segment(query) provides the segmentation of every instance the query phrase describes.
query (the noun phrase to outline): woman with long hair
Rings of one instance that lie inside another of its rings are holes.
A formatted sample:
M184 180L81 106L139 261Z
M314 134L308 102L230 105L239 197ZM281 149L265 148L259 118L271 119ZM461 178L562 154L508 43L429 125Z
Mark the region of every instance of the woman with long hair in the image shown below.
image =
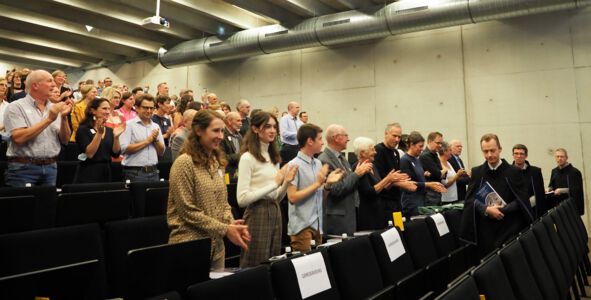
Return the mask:
M8 102L13 102L11 101L18 100L15 95L22 93L25 89L24 81L23 79L24 75L22 71L16 71L13 76L12 81L8 90L7 98Z
M73 106L71 115L72 129L73 134L70 140L72 142L76 142L76 134L78 126L85 116L86 109L89 103L95 99L98 94L97 90L94 86L89 84L90 85L83 85L80 90L82 97L82 99Z
M194 101L194 99L192 95L186 94L181 97L179 103L176 107L176 109L174 112L172 116L173 124L174 128L178 128L183 118L183 114L187 108L187 107L189 103Z
M270 113L261 111L251 116L251 125L244 138L238 169L237 197L238 203L241 207L246 207L244 218L252 234L252 239L248 250L241 252L240 267L249 267L256 266L270 257L280 255L282 226L279 203L287 193L287 184L294 179L297 170L295 166L287 172L287 165L279 169L281 160L277 146L274 142L278 133L278 123L276 117Z
M111 173L110 169L111 157L118 157L120 152L119 137L125 129L125 122L114 128L106 127L105 123L110 113L110 103L106 98L93 99L86 108L84 118L77 129L76 134L76 139L80 150L82 154L78 158L83 161L80 163L75 178L75 183L84 183L107 182L111 181Z
M219 149L223 136L224 123L221 115L209 110L202 110L197 113L193 119L189 135L181 151L181 155L175 160L170 171L169 188L169 195L167 209L167 220L170 230L169 243L175 243L202 238L212 238L211 269L224 269L225 251L223 236L227 237L230 241L244 249L248 248L247 244L250 240L250 236L247 226L242 224L243 220L234 220L227 199L227 190L224 178L224 167L226 163L223 152Z

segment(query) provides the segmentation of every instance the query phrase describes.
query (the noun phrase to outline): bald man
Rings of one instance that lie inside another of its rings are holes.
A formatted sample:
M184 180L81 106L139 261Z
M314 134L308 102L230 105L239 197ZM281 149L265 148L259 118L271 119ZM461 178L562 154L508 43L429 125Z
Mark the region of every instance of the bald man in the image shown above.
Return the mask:
M449 143L451 150L452 157L448 161L452 166L456 173L461 169L465 169L464 163L460 157L463 147L462 142L456 139L452 139ZM465 200L466 196L466 188L470 180L470 176L465 172L456 182L458 200Z
M191 109L187 109L183 114L181 122L171 138L170 145L173 162L179 155L183 145L191 129L192 125L192 121L194 117L198 110Z
M72 102L68 100L54 104L48 101L53 89L56 85L51 74L43 70L35 70L28 75L25 86L27 94L24 98L19 99L9 104L5 111L4 118L5 131L11 134L7 153L8 167L5 180L7 186L24 187L28 183L35 185L56 185L57 171L56 159L61 150L61 144L67 144L71 133L67 119L72 107Z
M244 136L248 130L250 126L250 119L249 115L251 111L251 106L248 100L244 99L240 99L242 100L239 100L236 106L236 110L240 115L242 122L242 126L240 130L240 134Z
M293 101L288 103L288 114L287 114L281 118L279 123L282 145L280 153L283 162L288 162L297 156L299 149L297 139L297 134L298 130L303 123L298 117L298 113L300 112L300 103Z
M230 181L233 182L237 180L236 176L237 174L236 169L237 171L240 154L240 148L242 140L242 136L240 133L240 129L242 126L242 118L238 112L231 112L226 115L225 120L226 126L224 130L224 138L221 145L222 150L225 152L228 163L226 170L230 177Z

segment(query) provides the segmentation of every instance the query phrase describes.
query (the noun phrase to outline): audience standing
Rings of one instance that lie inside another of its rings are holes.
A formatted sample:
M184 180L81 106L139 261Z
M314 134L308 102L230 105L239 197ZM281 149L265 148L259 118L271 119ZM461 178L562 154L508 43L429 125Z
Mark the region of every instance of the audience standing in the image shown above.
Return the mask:
M420 133L414 131L409 134L408 141L408 151L401 159L400 165L401 171L407 174L417 185L417 190L412 192L407 190L402 193L401 200L403 213L408 219L419 214L418 208L425 205L427 190L431 190L440 193L447 191L441 182L428 182L425 177L425 171L419 157L424 146L424 139Z
M281 156L283 161L287 162L291 160L297 156L298 152L298 143L297 136L298 130L302 124L302 123L297 117L300 110L300 105L296 102L289 102L288 107L288 114L284 116L280 120L280 134L282 143L281 152Z
M460 173L460 170L464 170L463 175L456 181L457 191L457 200L465 200L466 194L466 186L468 185L470 178L469 173L465 172L466 168L460 156L462 152L463 147L462 143L458 140L455 139L450 141L451 153L452 155L450 159L448 160L451 165L456 173Z
M241 152L243 153L240 159L237 189L237 199L239 206L246 207L244 218L252 237L248 250L241 253L240 266L245 267L255 266L273 256L279 255L281 248L282 219L279 203L286 195L287 184L293 180L297 171L297 167L292 167L288 172L286 164L282 169L279 169L280 158L279 151L274 142L277 136L278 122L274 116L267 112L260 112L252 116L251 128L246 134Z
M580 215L584 215L584 199L582 175L580 171L568 162L568 155L566 149L562 148L555 149L554 155L557 167L552 170L549 186L549 190L553 192L552 200L554 205L570 197L576 206L577 210Z
M76 140L76 132L80 122L81 122L85 115L86 108L90 102L96 98L98 94L96 88L92 85L88 84L82 86L80 91L83 99L76 103L73 108L71 116L72 128L73 133L70 141L75 142Z
M21 187L29 183L33 185L56 185L57 169L56 159L61 149L61 144L66 144L71 134L70 128L67 119L72 107L71 101L67 101L53 104L48 99L55 84L50 73L42 70L35 70L29 75L26 82L27 96L12 103L7 107L4 116L5 131L11 135L7 153L8 163L6 174L6 186Z
M437 132L430 132L427 138L427 145L419 158L425 172L424 174L427 182L441 182L446 176L442 170L442 165L439 159L437 152L441 149L441 145L443 141L443 137L441 133ZM427 190L425 196L425 205L429 206L434 205L441 205L441 193L433 190Z
M314 156L322 151L323 142L322 139L322 129L316 125L310 124L305 124L298 129L297 135L297 139L300 150L297 154L297 157L288 163L290 167L298 167L298 172L294 179L289 183L287 192L289 201L288 212L289 217L287 233L290 235L292 250L301 251L305 253L311 251L311 240L315 240L317 246L322 242L323 226L323 188L330 189L333 184L341 179L342 175L342 171L334 171L329 174L329 165L324 165Z
M74 181L74 183L90 183L111 182L111 157L115 158L119 157L120 151L120 147L119 136L125 131L125 123L121 123L113 129L106 126L106 123L109 117L111 104L106 98L93 99L86 108L85 115L76 132L76 140L80 150L82 153Z
M183 118L179 126L172 135L170 145L172 160L173 161L178 157L185 141L189 133L191 126L192 121L197 111L192 109L186 109L183 114Z
M385 228L387 224L383 218L384 212L384 208L382 194L392 188L394 182L409 181L409 176L397 170L391 170L386 177L381 178L376 165L373 164L371 170L365 174L359 179L358 190L360 200L358 214L357 230L379 230ZM359 137L354 140L354 151L359 161L354 165L354 170L357 171L357 166L365 162L373 163L376 156L375 143L372 139L364 137Z
M458 183L461 178L463 178L465 171L464 169L460 169L456 172L450 162L452 159L452 151L450 145L442 140L441 148L438 151L440 162L442 166L443 174L447 174L445 176L441 181L443 183L447 190L446 192L442 193L442 203L445 204L456 202L460 200L458 196Z
M331 235L340 235L344 233L352 236L356 229L356 221L357 217L356 213L359 206L358 183L359 179L370 171L373 167L372 163L366 160L359 162L354 172L349 163L342 153L346 148L349 140L349 136L345 128L340 125L333 124L328 126L326 130L326 140L328 144L318 158L324 164L329 165L329 171L340 170L343 174L343 179L329 186L324 202L323 213L324 233Z
M531 207L535 213L534 216L542 216L549 208L545 200L545 194L543 176L540 168L530 165L529 161L527 161L528 154L528 150L526 146L522 144L516 144L512 150L513 160L513 165L519 169L524 177L529 199L522 199L525 200L529 200Z
M122 104L120 104L120 108L118 110L123 116L126 122L127 121L131 120L137 117L137 113L134 106L135 106L135 97L133 93L127 92L122 93L120 92L122 94L121 98Z
M240 133L240 129L242 125L242 121L239 114L235 112L232 112L225 116L224 138L221 145L222 150L226 155L228 162L226 169L231 182L236 182L237 177L236 171L238 168L240 157L242 141L243 137Z
M120 138L121 150L123 154L124 158L122 162L124 176L126 180L135 181L158 181L159 179L157 164L158 162L158 157L163 155L165 147L163 137L159 127L156 123L152 122L152 114L156 107L154 97L149 94L142 94L136 101L136 107L139 115L135 118L127 121L125 130Z
M169 243L175 243L202 238L212 238L211 259L211 269L224 269L225 251L223 236L227 237L230 241L244 249L248 249L250 238L247 226L242 224L243 220L234 220L227 199L227 191L223 176L223 169L225 162L223 154L219 148L223 135L224 122L217 113L208 110L198 111L193 120L188 139L183 148L182 153L174 162L170 174L170 186L167 211L167 220L170 230Z

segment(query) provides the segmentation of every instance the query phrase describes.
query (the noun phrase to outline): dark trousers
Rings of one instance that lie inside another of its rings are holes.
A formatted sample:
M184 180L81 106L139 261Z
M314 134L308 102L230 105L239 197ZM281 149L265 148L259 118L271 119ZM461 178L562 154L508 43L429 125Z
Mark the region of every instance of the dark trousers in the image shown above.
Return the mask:
M296 145L283 144L280 151L280 155L283 163L286 163L290 161L296 157L299 150L299 147Z

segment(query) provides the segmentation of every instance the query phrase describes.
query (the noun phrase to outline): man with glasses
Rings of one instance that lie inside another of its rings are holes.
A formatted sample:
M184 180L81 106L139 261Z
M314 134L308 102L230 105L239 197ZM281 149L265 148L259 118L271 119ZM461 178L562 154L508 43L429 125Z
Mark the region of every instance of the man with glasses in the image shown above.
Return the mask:
M353 172L351 166L342 152L346 149L349 138L348 134L345 128L340 125L332 124L327 127L326 132L326 140L328 144L318 158L324 164L328 164L330 172L341 169L343 173L343 178L331 186L324 202L324 230L325 234L336 235L340 235L344 233L351 235L356 231L356 211L359 206L359 197L357 188L359 179L373 168L372 162L361 160Z
M126 129L120 138L121 150L123 154L124 158L122 162L125 180L136 181L159 181L159 172L157 168L158 156L162 156L165 150L164 141L159 125L153 122L151 118L153 113L156 108L156 103L154 97L150 94L142 94L136 100L135 104L137 113L137 117L127 121Z
M424 174L427 182L439 182L446 177L447 174L442 174L442 167L437 153L441 148L443 137L440 132L430 132L427 138L427 145L421 154L419 158L423 167L425 172ZM425 206L436 205L441 205L441 194L432 190L428 190L425 201Z
M107 77L103 80L104 88L112 86L113 81L112 80L110 77Z
M522 144L516 144L512 149L513 160L513 165L519 169L524 176L527 187L530 204L537 216L538 217L544 214L549 208L545 202L544 183L542 173L540 168L530 165L529 161L527 161L528 153L528 148Z

